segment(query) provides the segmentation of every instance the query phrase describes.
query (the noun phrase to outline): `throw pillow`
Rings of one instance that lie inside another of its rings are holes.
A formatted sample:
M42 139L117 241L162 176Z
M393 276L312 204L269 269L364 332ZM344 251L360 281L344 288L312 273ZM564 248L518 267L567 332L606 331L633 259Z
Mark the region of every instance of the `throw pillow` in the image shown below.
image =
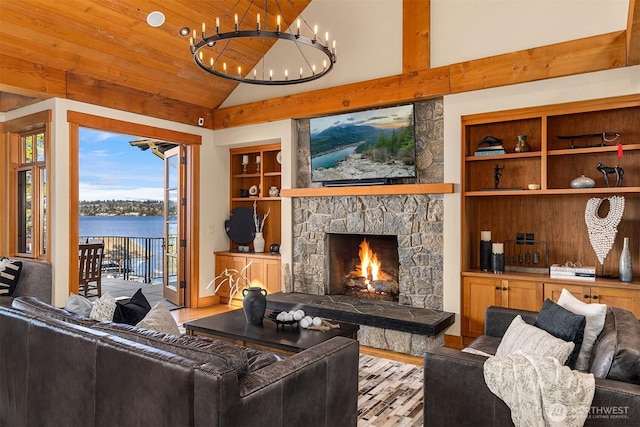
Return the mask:
M555 337L567 341L572 341L575 345L574 349L566 363L572 370L574 368L582 345L586 320L585 316L576 314L566 309L549 299L546 299L536 319L535 326L546 331Z
M586 321L582 345L574 368L580 371L587 371L589 367L589 362L592 349L595 341L603 328L607 309L606 304L586 303L576 298L567 290L563 289L558 300L558 304L576 314L585 315Z
M142 328L173 335L180 335L179 329L177 324L166 305L160 302L158 302L136 326Z
M65 305L64 309L68 311L85 317L89 317L91 313L93 306L92 302L88 298L78 295L71 293L67 302Z
M11 296L15 290L22 270L22 261L13 261L5 257L0 260L0 295Z
M575 346L573 342L566 342L553 336L544 330L528 324L519 315L514 318L506 332L496 352L496 357L506 357L518 351L526 355L546 357L552 357L558 360L562 365L566 362Z
M142 320L151 309L149 302L143 294L141 288L136 291L136 292L127 303L117 302L115 311L113 315L113 322L126 324L134 326Z
M114 298L109 292L104 294L97 300L94 303L89 317L94 320L101 321L107 321L111 322L116 308L116 302Z

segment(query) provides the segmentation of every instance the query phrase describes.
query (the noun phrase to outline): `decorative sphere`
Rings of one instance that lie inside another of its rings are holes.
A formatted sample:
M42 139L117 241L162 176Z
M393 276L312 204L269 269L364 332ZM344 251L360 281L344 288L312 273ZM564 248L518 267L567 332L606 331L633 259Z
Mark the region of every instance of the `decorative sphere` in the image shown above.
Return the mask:
M281 321L285 321L286 315L286 313L285 312L281 312L276 316L276 320Z
M595 181L591 178L584 175L580 175L582 176L576 178L572 180L570 184L571 188L577 189L580 188L593 188L595 185Z
M313 320L313 324L314 326L318 326L322 325L322 318L318 317L314 317Z
M294 319L293 315L290 313L286 313L285 317L285 321L293 321Z
M304 317L306 318L301 319L299 323L300 327L304 328L302 329L307 329L310 325L308 318Z
M299 321L306 316L303 310L298 310L292 315L294 316L294 320Z

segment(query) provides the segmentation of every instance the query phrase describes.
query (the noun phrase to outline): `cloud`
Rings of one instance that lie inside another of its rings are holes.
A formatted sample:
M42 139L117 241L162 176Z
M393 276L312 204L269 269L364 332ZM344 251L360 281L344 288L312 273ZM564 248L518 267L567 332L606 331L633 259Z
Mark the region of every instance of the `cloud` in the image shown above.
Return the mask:
M136 188L117 186L98 185L81 182L79 186L79 199L83 201L106 200L137 200L141 201L150 200L163 200L164 195L164 191L162 187L142 187Z

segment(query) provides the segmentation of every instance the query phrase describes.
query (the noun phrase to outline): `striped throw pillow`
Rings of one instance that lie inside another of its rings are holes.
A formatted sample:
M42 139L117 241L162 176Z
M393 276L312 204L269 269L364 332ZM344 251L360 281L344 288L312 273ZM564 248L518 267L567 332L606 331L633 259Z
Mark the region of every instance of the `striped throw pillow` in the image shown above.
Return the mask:
M5 257L0 260L0 296L11 296L15 290L22 270L22 261L13 261Z

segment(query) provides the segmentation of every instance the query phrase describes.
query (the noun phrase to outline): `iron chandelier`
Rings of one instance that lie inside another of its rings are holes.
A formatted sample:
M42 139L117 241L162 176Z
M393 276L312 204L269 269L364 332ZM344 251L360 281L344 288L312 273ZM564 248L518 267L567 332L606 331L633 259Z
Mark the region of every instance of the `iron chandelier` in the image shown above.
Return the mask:
M215 18L215 32L207 34L207 26L203 21L201 34L198 38L195 28L189 38L190 52L197 66L209 73L219 77L243 83L262 85L288 85L308 82L321 78L332 70L337 58L335 39L330 49L329 33L325 32L324 44L318 37L318 26L311 27L300 14L296 22L295 32L290 28L294 26L281 23L281 15L277 14L275 26L268 22L269 15L267 9L268 0L264 0L263 12L256 14L255 26L246 22L250 20L249 12L254 2L253 0L239 20L238 14L234 14L234 26L232 31L220 32L220 17ZM221 58L232 42L240 39L256 39L263 46L262 58L252 70L242 70L241 66L230 64ZM285 41L291 57L295 54L298 58L299 69L282 68L274 70L265 63L267 39ZM304 36L301 27L302 22L312 33L311 37ZM191 31L185 27L180 30L181 35L186 36ZM278 12L282 11L276 0L275 5ZM309 56L320 61L317 66ZM285 31L281 31L284 24ZM264 16L264 22L260 20Z

